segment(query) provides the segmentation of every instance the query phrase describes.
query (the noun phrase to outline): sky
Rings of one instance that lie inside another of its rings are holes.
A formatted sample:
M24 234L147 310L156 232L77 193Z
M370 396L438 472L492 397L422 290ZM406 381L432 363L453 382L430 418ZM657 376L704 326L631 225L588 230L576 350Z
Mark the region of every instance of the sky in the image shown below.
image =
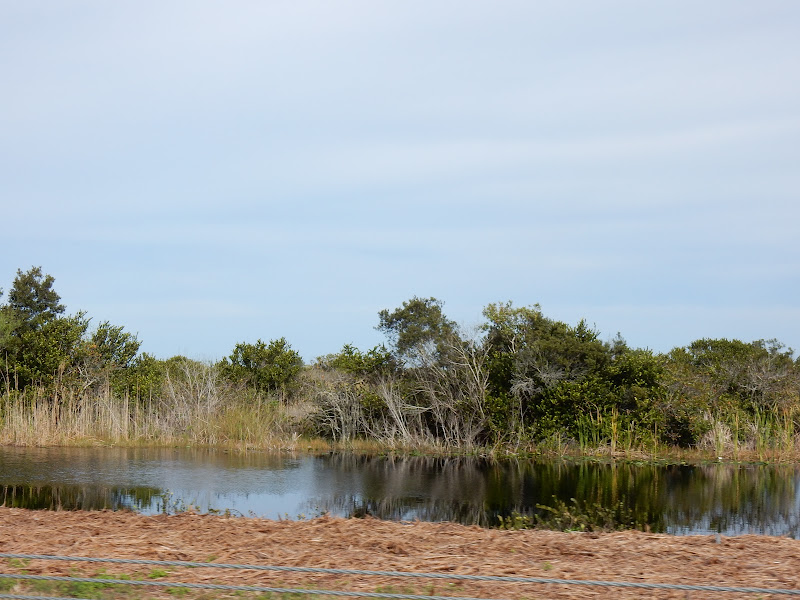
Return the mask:
M69 313L85 310L93 325L106 320L139 336L143 350L163 359L178 354L209 361L227 356L237 343L285 337L307 362L350 344L366 350L386 340L375 328L381 309L393 309L415 296L441 299L447 316L468 328L480 323L487 303L539 304L546 316L573 324L584 318L608 341L619 332L631 346L663 352L701 338L776 339L800 351L800 2L793 0L523 0L402 0L136 0L0 0L0 284L7 292L18 270L38 266L51 275Z

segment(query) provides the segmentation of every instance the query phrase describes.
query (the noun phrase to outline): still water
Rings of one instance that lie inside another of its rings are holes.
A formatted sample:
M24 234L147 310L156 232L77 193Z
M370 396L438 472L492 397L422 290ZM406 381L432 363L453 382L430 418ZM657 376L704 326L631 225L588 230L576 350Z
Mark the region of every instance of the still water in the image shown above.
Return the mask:
M179 449L1 448L0 453L0 502L6 506L47 509L131 509L147 514L193 507L199 511L228 511L246 516L296 519L329 513L335 516L360 516L369 514L382 519L448 521L486 526L498 524L498 516L537 513L537 505L553 506L557 498L568 503L573 499L606 507L621 506L634 513L637 522L649 524L650 530L679 534L704 534L718 532L727 535L751 533L800 537L800 467L759 465L663 465L584 462L491 461L465 458L448 459L419 457L401 458L367 457L338 454L318 456L290 456L253 453L233 454L210 450Z

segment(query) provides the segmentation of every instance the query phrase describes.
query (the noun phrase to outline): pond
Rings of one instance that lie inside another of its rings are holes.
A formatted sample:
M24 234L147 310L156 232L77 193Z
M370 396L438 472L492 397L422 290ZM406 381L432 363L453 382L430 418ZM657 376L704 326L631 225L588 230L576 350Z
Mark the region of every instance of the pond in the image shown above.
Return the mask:
M781 465L676 465L520 460L494 461L471 458L370 457L341 454L288 456L256 453L238 454L212 450L132 448L0 448L0 453L0 502L6 506L42 509L130 509L146 514L179 511L190 507L201 512L229 511L237 515L273 518L309 518L326 513L336 516L374 516L380 519L446 521L492 526L511 514L533 515L559 502L626 511L639 523L646 523L651 531L678 534L737 534L748 533L800 537L800 467Z

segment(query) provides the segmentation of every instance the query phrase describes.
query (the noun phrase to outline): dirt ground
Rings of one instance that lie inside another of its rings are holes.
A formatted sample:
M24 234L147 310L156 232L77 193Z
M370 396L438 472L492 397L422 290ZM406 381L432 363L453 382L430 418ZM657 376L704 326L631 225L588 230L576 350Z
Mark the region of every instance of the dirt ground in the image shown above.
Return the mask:
M679 537L639 532L601 534L490 530L447 523L407 523L325 517L306 521L276 521L191 514L146 516L125 512L52 512L0 508L0 552L97 557L109 557L334 568L648 582L800 589L800 541L762 536L723 537L703 536ZM645 590L545 584L506 584L441 580L399 579L369 576L317 575L196 568L165 568L170 574L154 573L153 566L88 564L34 560L27 564L0 558L0 571L89 576L99 573L178 581L278 587L306 587L372 592L376 591L503 599L542 598L730 598L785 597L748 594ZM149 588L146 597L163 595Z

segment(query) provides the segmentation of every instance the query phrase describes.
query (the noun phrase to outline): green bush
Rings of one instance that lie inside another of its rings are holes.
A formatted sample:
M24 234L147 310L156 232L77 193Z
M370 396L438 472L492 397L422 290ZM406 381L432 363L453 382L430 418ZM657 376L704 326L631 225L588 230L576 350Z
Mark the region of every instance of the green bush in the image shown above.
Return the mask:
M265 343L259 339L255 344L241 343L236 345L232 354L220 362L223 375L232 382L244 384L260 392L277 394L284 399L290 397L297 387L299 374L303 365L300 355L290 347L285 337Z

